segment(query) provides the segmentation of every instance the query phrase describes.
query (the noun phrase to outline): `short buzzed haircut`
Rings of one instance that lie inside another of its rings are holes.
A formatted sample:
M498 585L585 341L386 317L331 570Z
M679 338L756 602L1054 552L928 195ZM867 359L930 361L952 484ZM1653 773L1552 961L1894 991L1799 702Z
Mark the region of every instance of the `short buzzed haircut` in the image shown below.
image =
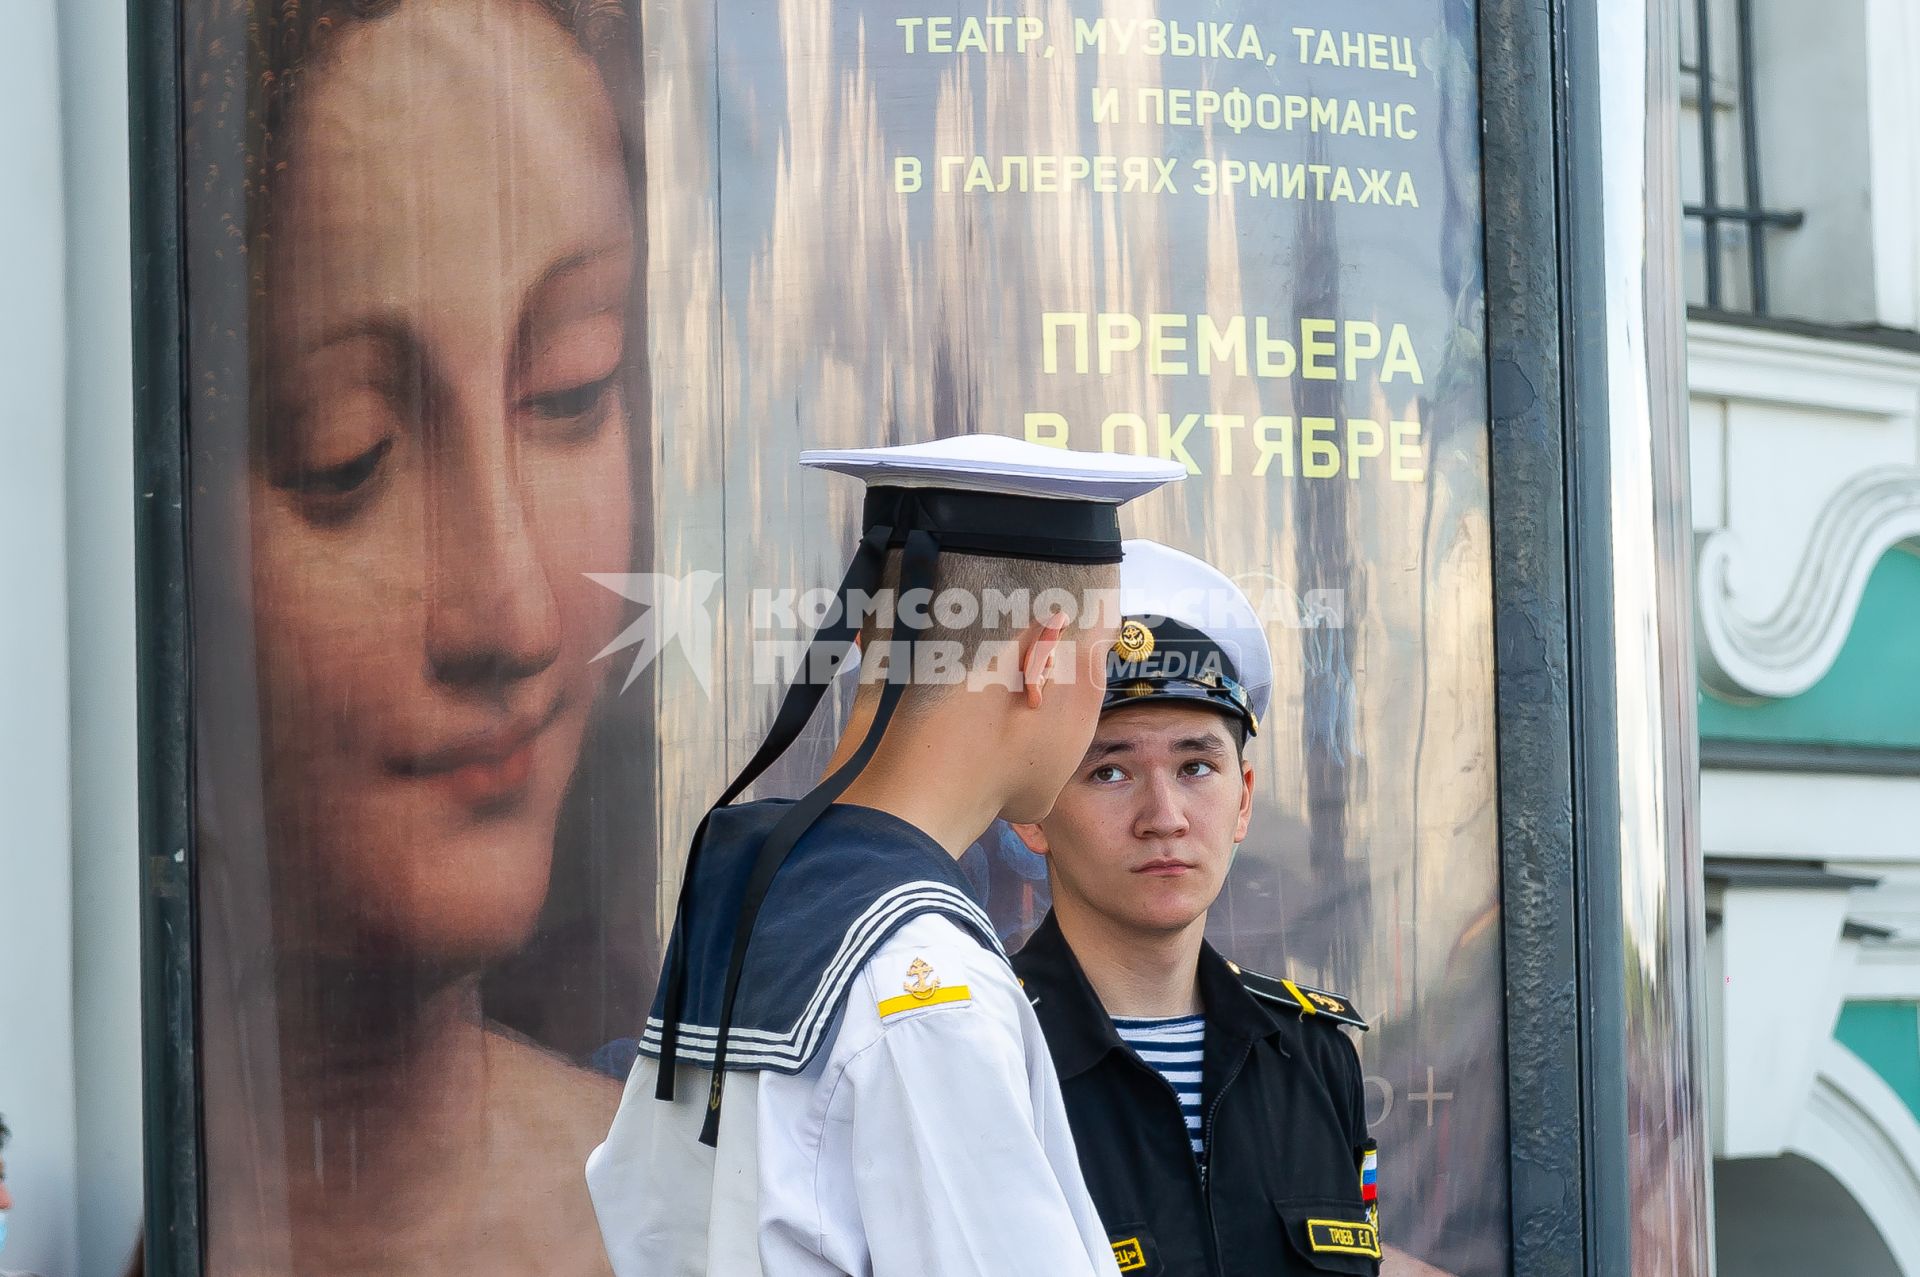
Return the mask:
M928 627L921 636L925 641L957 645L961 660L972 661L985 644L1013 639L1035 621L1050 615L1049 597L1069 599L1074 620L1081 625L1097 619L1101 611L1109 612L1117 623L1119 565L1087 565L995 557L946 551L937 560ZM871 612L862 619L861 638L862 652L872 652L893 636L892 617ZM889 554L881 585L881 596L890 599L898 598L901 555L897 550ZM932 703L929 694L947 690L953 683L911 687L901 708Z

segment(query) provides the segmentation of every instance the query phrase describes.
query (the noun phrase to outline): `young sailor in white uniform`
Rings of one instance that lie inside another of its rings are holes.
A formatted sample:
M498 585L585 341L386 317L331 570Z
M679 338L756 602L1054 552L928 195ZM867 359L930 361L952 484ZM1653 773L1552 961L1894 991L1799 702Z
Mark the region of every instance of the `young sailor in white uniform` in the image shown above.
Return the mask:
M1118 607L990 615L924 608L933 595L1014 602L1060 589L1077 602L1118 588L1118 505L1183 475L1183 467L1145 459L1063 451L972 435L921 446L803 454L802 464L854 475L869 483L862 542L839 593L843 601L898 584L898 624L864 626L861 692L826 778L804 799L727 805L796 738L824 690L813 656L843 653L857 630L852 617L829 619L763 745L696 834L659 992L618 1115L586 1171L611 1263L619 1277L866 1277L1079 1277L1117 1272L1111 1248L1087 1195L1048 1050L987 918L966 894L956 859L997 818L1031 821L1045 815L1091 739L1101 704L1106 654L1119 632ZM928 683L933 654L946 657L946 682Z

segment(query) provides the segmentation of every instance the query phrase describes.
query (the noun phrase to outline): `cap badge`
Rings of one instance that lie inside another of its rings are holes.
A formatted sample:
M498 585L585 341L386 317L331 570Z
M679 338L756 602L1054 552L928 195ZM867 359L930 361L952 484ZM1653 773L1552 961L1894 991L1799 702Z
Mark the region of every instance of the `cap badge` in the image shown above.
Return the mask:
M1124 623L1115 646L1115 651L1125 663L1135 663L1147 657L1154 651L1155 643L1151 630L1139 621L1129 620Z

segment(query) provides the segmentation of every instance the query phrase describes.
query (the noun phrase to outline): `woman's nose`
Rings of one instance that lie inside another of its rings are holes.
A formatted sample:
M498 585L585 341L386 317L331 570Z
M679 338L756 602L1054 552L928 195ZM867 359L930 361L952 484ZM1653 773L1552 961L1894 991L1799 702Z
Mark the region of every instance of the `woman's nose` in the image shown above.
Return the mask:
M427 634L428 656L436 678L463 685L497 684L533 676L554 663L561 646L560 610L541 556L540 530L527 508L511 450L489 439L480 446L459 447L438 466L430 505L432 557ZM503 419L493 427L504 442L507 424Z

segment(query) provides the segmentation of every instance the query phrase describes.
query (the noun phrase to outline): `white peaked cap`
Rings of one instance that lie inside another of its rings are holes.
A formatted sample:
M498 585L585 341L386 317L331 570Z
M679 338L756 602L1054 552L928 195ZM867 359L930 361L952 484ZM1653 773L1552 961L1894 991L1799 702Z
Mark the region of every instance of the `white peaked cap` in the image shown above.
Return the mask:
M803 451L801 465L851 475L873 486L942 489L1120 505L1186 475L1184 464L1131 455L1066 450L997 435L967 434L917 444L859 449L824 449Z
M1152 540L1134 539L1124 541L1121 571L1121 608L1127 617L1165 618L1197 631L1217 645L1235 667L1234 678L1242 685L1256 719L1264 720L1270 702L1273 678L1272 655L1265 631L1248 597L1230 578L1202 559Z

